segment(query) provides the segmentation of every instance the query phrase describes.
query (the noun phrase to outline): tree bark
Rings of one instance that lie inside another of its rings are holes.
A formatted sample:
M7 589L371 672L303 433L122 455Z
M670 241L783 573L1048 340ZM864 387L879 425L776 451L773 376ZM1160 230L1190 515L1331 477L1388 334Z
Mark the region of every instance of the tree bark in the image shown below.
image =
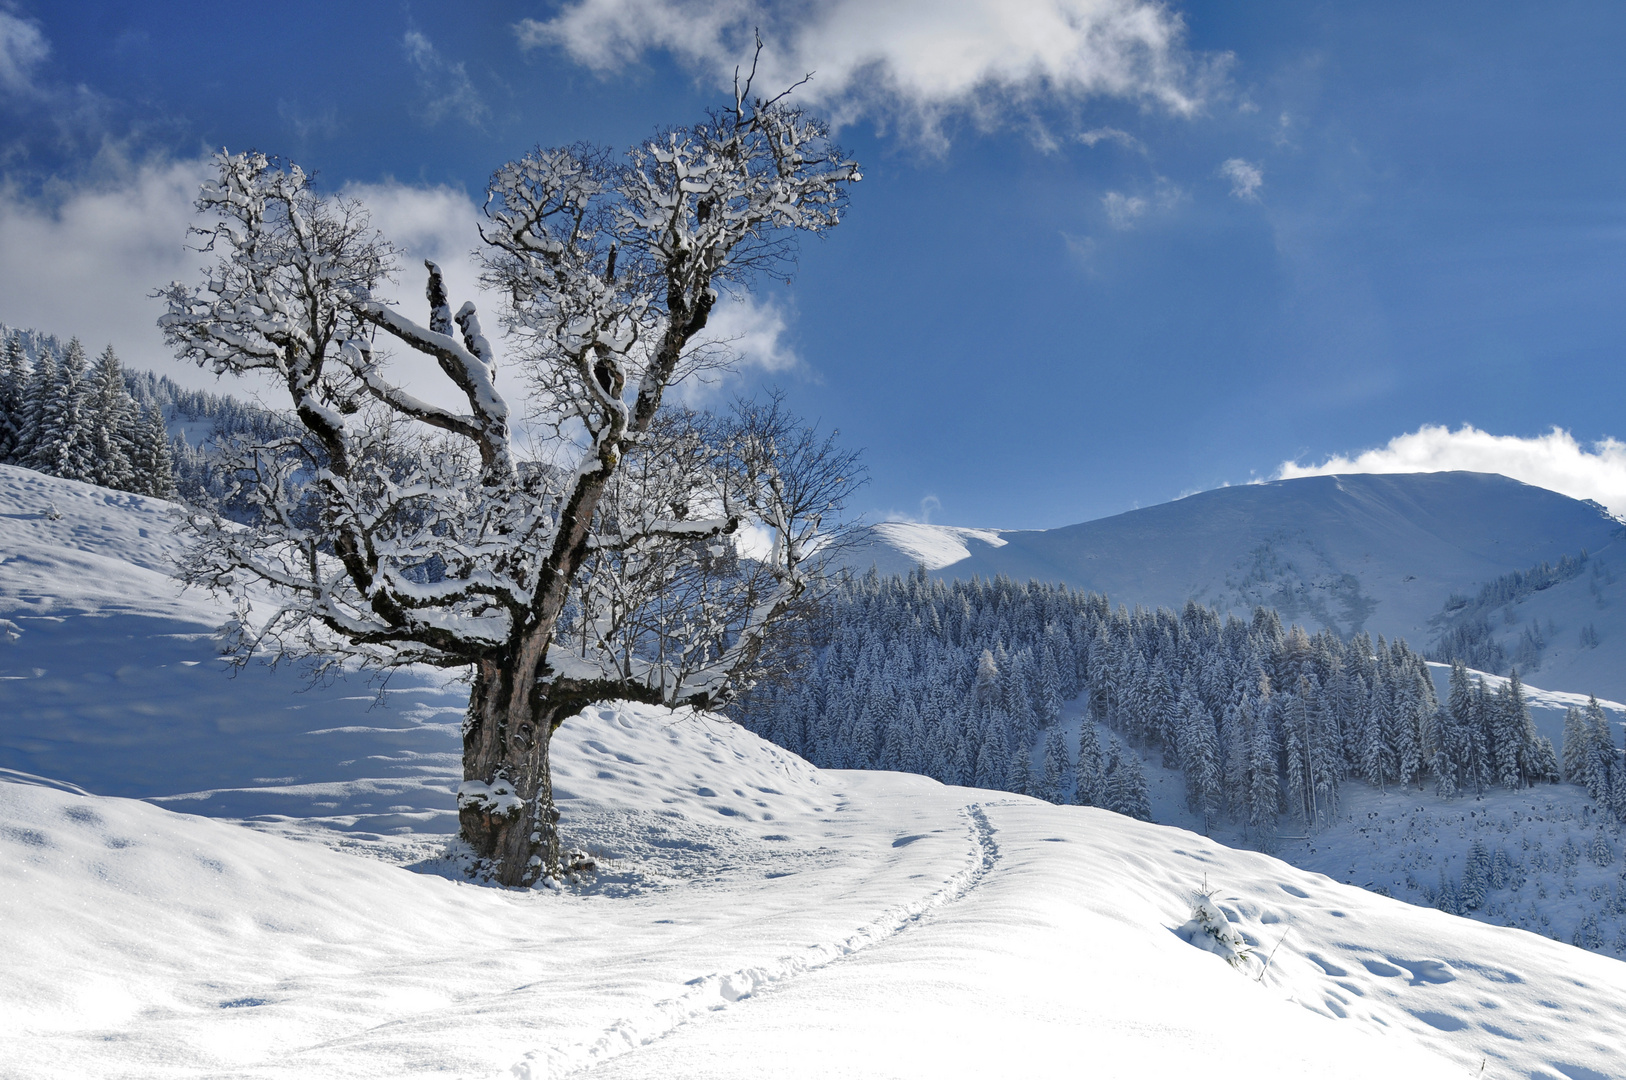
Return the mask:
M615 680L581 680L540 677L522 667L517 671L497 662L484 661L477 665L463 731L463 781L458 794L460 833L501 885L526 888L545 878L558 880L564 873L558 811L554 804L549 755L552 734L570 717L598 702L627 699L655 705L664 701L656 689Z
M491 864L497 881L506 886L530 886L545 876L556 877L560 872L559 814L553 803L547 746L556 723L551 715L539 715L541 700L535 678L486 660L476 668L463 733L463 782L458 791L460 832L479 858Z

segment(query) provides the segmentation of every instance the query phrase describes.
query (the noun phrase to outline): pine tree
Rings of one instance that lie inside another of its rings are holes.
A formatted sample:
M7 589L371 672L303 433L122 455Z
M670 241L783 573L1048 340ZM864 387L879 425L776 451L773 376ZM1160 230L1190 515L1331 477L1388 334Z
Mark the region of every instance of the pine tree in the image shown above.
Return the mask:
M156 405L149 404L144 411L143 418L133 441L132 462L134 484L139 492L158 498L173 499L177 494L169 439L162 413Z
M1100 806L1104 804L1103 761L1096 723L1092 716L1086 715L1081 726L1078 748L1074 766L1075 784L1073 803L1082 806Z
M1248 805L1248 823L1257 838L1268 845L1275 833L1280 804L1280 786L1278 781L1276 747L1267 722L1257 721L1250 742Z
M1044 748L1043 797L1055 804L1065 804L1068 800L1066 786L1067 774L1070 768L1065 740L1060 729L1053 726L1047 734Z
M21 337L14 333L6 339L0 351L0 464L14 464L20 461L24 444L24 432L27 425L26 409L29 368Z
M1456 769L1447 751L1443 748L1437 751L1431 767L1436 779L1435 790L1439 797L1447 799L1453 798L1457 792Z
M70 341L60 363L50 369L51 379L49 386L40 388L40 405L37 414L32 414L33 426L28 435L30 447L27 464L32 468L67 479L90 481L95 471L86 414L86 361L82 344L75 338Z
M58 381L58 359L50 348L40 348L23 393L22 420L20 440L13 458L14 463L31 467L39 431L51 407Z
M108 345L92 370L88 390L88 428L92 467L91 481L102 486L122 490L134 490L135 478L129 455L130 417L134 407L126 388L123 372L112 347Z
M975 696L978 703L985 706L993 704L997 700L1000 672L992 651L986 648L982 652L977 664L975 683Z
M1047 726L1054 723L1059 716L1063 705L1063 689L1060 667L1048 641L1041 647L1036 700L1041 724Z
M1031 771L1031 748L1017 740L1011 750L1006 780L1003 785L1004 789L1019 794L1034 794Z
M1010 773L1010 756L1006 743L1003 724L990 725L977 751L975 767L975 786L993 790L1003 790Z
M1571 706L1566 711L1562 734L1561 769L1564 782L1583 783L1586 775L1586 765L1591 737L1580 710Z
M1108 772L1106 782L1106 808L1123 815L1145 821L1151 821L1149 788L1138 757L1113 736L1108 754Z
M1525 756L1524 729L1529 721L1528 713L1523 711L1522 686L1516 699L1513 690L1518 686L1518 670L1514 669L1510 678L1497 692L1491 708L1491 748L1494 758L1497 781L1509 790L1516 790L1524 786L1525 777L1521 759Z
M1617 820L1626 822L1626 769L1618 769L1613 774L1608 804L1611 811Z
M1585 711L1577 718L1583 730L1581 774L1580 778L1593 800L1607 800L1612 789L1613 775L1621 769L1607 717L1594 695L1589 698ZM1565 737L1566 749L1566 765L1568 763L1569 719L1566 715Z
M1223 784L1220 762L1219 736L1212 715L1197 696L1188 689L1182 692L1179 703L1184 718L1179 733L1179 755L1185 773L1189 807L1202 816L1206 835L1214 816L1218 814L1223 804Z
M1492 859L1489 851L1483 840L1475 839L1471 845L1467 857L1459 897L1462 907L1470 911L1478 910L1483 907L1490 884Z

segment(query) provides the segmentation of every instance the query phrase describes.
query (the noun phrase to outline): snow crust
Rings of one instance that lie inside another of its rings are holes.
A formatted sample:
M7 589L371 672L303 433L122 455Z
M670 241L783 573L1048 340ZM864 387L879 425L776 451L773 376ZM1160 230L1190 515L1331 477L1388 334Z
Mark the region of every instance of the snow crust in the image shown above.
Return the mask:
M33 1077L561 1077L591 1069L601 1077L996 1076L1065 1069L1093 1076L1457 1077L1593 1077L1626 1075L1626 965L1541 937L1415 907L1175 828L898 774L822 771L718 717L632 706L592 707L560 728L553 755L567 841L594 854L602 871L579 888L517 892L470 884L447 837L455 807L461 688L427 672L379 690L356 677L307 691L295 672L246 669L233 680L210 657L208 601L176 593L163 568L162 503L114 503L88 486L0 470L0 616L19 629L0 649L0 932L0 1073ZM1179 936L1201 891L1259 963L1242 971Z

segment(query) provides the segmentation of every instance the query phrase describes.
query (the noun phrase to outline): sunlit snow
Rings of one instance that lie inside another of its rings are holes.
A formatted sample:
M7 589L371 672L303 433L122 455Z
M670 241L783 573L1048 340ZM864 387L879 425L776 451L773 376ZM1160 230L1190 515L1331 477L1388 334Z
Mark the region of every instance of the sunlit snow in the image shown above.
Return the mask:
M163 504L0 467L0 740L0 930L0 1073L32 1077L562 1077L1007 1076L1603 1077L1626 1074L1626 965L1549 939L1416 907L1178 829L900 774L822 771L718 717L621 706L592 707L560 729L553 752L567 840L598 858L598 875L566 890L506 891L469 883L451 846L461 688L437 675L408 673L382 691L358 677L307 690L295 670L226 672L212 659L207 598L178 594L164 567L172 546ZM1181 938L1203 889L1256 960L1239 968Z

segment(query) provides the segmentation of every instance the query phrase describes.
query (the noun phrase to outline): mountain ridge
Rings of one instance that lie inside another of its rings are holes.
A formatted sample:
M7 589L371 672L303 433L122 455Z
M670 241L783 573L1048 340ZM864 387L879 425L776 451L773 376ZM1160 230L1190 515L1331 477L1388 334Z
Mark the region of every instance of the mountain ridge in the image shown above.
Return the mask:
M1189 598L1244 614L1257 605L1275 606L1285 617L1347 636L1364 631L1423 642L1436 630L1431 622L1452 592L1469 592L1501 575L1585 550L1594 555L1607 551L1624 529L1603 507L1495 474L1450 472L1306 477L1217 489L1108 517L1047 530L976 530L898 523L870 526L868 539L842 561L849 570L897 572L923 562L931 575L947 578L1006 576L1047 581L1104 593L1115 602L1179 608ZM938 554L965 554L900 565L935 542Z

